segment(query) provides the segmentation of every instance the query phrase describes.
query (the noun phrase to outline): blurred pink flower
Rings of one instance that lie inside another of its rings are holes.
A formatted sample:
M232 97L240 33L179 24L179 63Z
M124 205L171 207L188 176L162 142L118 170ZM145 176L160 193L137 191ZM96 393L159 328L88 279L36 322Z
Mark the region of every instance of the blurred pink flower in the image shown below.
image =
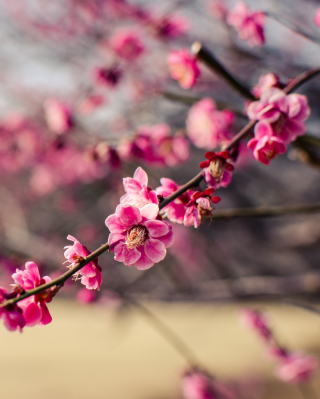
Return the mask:
M281 88L282 89L285 85L280 83L280 79L278 75L271 73L268 73L261 75L259 79L258 84L252 88L252 93L253 93L255 97L260 98L263 92L273 87Z
M26 322L26 326L33 326L37 325L42 326L48 324L52 321L52 318L47 307L46 303L51 302L53 295L51 291L47 290L20 301L19 306L23 312L23 316ZM26 262L24 271L17 269L16 272L12 276L13 280L17 287L25 291L30 290L47 283L51 282L51 278L47 276L41 278L38 267L34 262Z
M251 11L245 3L241 1L236 4L235 8L228 13L227 18L227 23L232 26L238 31L239 35L242 40L248 40L250 46L260 46L264 45L265 41L264 32L264 21L265 15L261 12L255 12Z
M195 85L196 81L200 74L199 68L197 64L196 57L190 53L187 49L183 49L179 50L171 51L167 58L167 61L169 68L171 76L174 80L177 80L182 88L188 89Z
M229 130L234 118L233 112L227 110L221 111L217 110L215 102L211 98L206 98L201 100L192 106L189 111L186 123L187 125L187 135L195 146L199 148L203 148L211 150L222 144L230 135Z
M140 37L137 32L131 29L121 29L116 32L111 38L109 44L113 51L120 57L128 61L132 61L139 57L145 50L144 45Z
M313 356L302 354L293 353L283 358L276 370L276 375L282 380L289 383L299 383L308 381L312 376L317 368L318 368L319 362L317 358Z
M66 133L72 126L71 110L66 104L55 98L49 98L45 100L44 105L45 116L49 129L54 132L59 134Z
M158 205L158 200L156 192L152 190L148 186L148 177L146 172L140 167L138 167L135 172L133 178L124 178L123 183L126 194L120 198L120 203L126 205L130 205L135 207L140 208L148 204L154 203L154 204Z
M93 69L92 74L94 80L97 86L102 86L110 88L117 86L119 82L122 77L122 72L120 68L116 65L108 68L106 67L102 67L104 68L98 67Z
M106 103L106 99L102 95L96 94L92 94L84 99L80 104L78 108L79 113L83 115L88 115L90 114L102 105Z
M125 264L127 266L135 265L140 270L148 269L165 258L166 254L166 249L172 245L174 240L171 226L167 223L157 219L159 210L158 204L148 204L140 209L127 205L117 205L115 214L109 216L105 222L111 233L108 241L110 246L110 250L115 253L114 259Z
M153 29L158 37L163 38L173 39L178 37L182 35L188 31L190 25L189 20L185 17L180 15L172 14L161 18L153 20L151 23Z
M228 11L227 5L226 5L224 0L209 0L207 3L207 8L212 15L217 18L223 21L225 20L227 15Z
M272 334L267 322L266 318L258 311L254 309L248 308L244 308L241 312L241 320L245 325L247 327L257 332L259 336L263 338L266 342L270 341L272 337Z
M23 328L26 324L26 321L23 315L23 310L16 305L11 305L4 307L0 307L0 317L3 321L6 328L10 331L14 331L18 328L21 333ZM0 287L0 304L6 300L10 298L10 294L7 294L7 292L4 288Z
M315 26L320 27L320 6L317 10L315 16L314 14L314 19L313 19Z
M95 259L89 263L72 276L76 279L81 279L81 283L86 286L88 290L96 289L100 290L101 282L102 284L101 267L97 264L98 260ZM68 235L66 239L73 241L74 243L73 245L65 246L65 250L64 255L67 260L71 264L67 267L71 269L74 266L86 258L86 257L92 253L76 239L72 235ZM81 275L81 277L78 276Z

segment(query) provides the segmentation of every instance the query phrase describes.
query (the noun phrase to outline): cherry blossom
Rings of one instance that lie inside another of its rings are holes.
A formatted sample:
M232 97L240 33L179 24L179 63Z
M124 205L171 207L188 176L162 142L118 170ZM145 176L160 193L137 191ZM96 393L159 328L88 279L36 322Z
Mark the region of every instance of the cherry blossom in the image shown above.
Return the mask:
M86 286L88 290L96 289L100 290L101 282L102 284L101 268L98 264L96 258L81 269L72 276L76 279L81 279L81 283ZM68 235L67 239L72 241L75 243L72 245L66 246L64 254L65 258L70 262L69 268L71 268L76 264L85 259L85 258L92 253L76 239L72 235Z
M148 269L165 258L166 254L166 249L172 245L174 240L171 226L167 223L158 219L159 207L155 204L148 204L139 209L129 205L123 205L121 204L117 206L115 214L109 216L105 222L111 232L108 242L110 246L110 250L115 253L114 259L119 262L123 262L127 266L135 265L140 270Z
M234 169L233 165L227 161L230 157L229 151L223 151L219 153L215 152L206 152L205 156L208 160L201 162L199 166L204 169L203 175L205 179L208 186L214 188L227 187L231 183L232 177L232 173L231 173Z
M196 57L191 54L187 49L183 49L179 50L171 51L168 56L167 61L169 68L171 76L174 80L177 80L182 88L188 89L195 85L196 81L200 74L200 71L196 61Z
M299 383L307 381L312 377L315 371L318 367L319 363L318 359L314 356L302 354L294 353L286 356L283 356L276 370L276 375L282 380L289 383Z
M116 87L120 81L123 75L122 71L118 65L114 65L116 66L108 67L98 67L94 69L93 68L92 75L94 80L97 86L112 88Z
M270 73L263 74L259 79L258 84L252 88L252 93L253 93L255 97L260 98L263 92L273 87L276 87L282 89L285 85L280 82L280 80L279 76L275 74L270 72Z
M131 29L121 29L116 32L111 38L109 44L111 48L119 57L124 59L127 61L132 61L139 57L145 50L144 45L140 37L137 32Z
M50 323L52 319L47 306L46 303L51 302L53 295L53 290L47 290L22 300L18 303L23 312L23 316L26 322L26 326L33 326L37 325L42 326ZM16 270L12 277L18 289L25 291L33 289L47 283L51 282L51 278L47 276L41 278L38 267L34 262L27 262L25 265L25 270Z
M153 29L156 35L161 38L168 39L173 39L178 37L182 35L188 31L190 24L188 19L184 16L175 14L172 14L158 19L154 19L151 23Z
M126 194L120 198L120 204L131 205L138 208L141 208L146 205L153 203L158 205L158 200L156 192L152 190L148 187L148 177L146 172L140 167L138 167L135 172L133 178L124 178L123 183Z
M199 148L203 148L211 150L215 148L229 138L230 134L230 128L234 118L234 116L232 112L228 110L221 111L217 110L215 102L211 98L206 98L201 100L192 106L189 111L186 123L187 125L187 135L195 146Z
M187 205L187 209L184 218L184 226L193 226L197 228L211 215L212 209L211 205L211 201L216 204L220 201L220 197L211 195L215 192L213 188L209 188L202 192L198 191L193 192L190 199L189 203Z
M251 11L245 3L241 1L236 4L235 8L228 13L227 18L227 23L232 26L238 31L239 35L242 40L247 40L250 46L260 46L264 45L265 41L264 32L264 21L265 15L261 12L255 12Z
M14 305L9 305L4 307L0 307L0 317L3 321L6 328L10 331L14 331L18 328L21 333L23 328L26 324L26 321L23 315L22 309L16 304ZM6 300L10 299L10 295L4 288L0 287L0 304Z

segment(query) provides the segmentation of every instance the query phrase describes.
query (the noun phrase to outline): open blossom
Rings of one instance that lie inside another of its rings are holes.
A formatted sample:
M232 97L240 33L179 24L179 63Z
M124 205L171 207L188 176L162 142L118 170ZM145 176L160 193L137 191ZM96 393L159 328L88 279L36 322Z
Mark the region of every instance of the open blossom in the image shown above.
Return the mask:
M230 134L230 128L234 118L234 116L232 112L228 110L221 111L217 110L215 102L211 98L206 98L201 100L192 106L189 111L186 124L187 124L187 135L195 146L199 148L203 148L211 150L215 148L229 138Z
M187 49L183 49L179 50L171 51L168 56L167 61L169 68L171 76L174 80L177 80L182 88L187 89L191 88L196 82L200 74L200 71L197 62L196 57L190 53Z
M48 324L52 321L52 318L47 307L46 303L51 302L53 295L53 291L47 290L22 300L18 303L23 312L23 316L26 322L26 326L34 326L38 324L41 326ZM19 287L24 291L30 290L47 283L51 282L51 278L47 276L41 278L38 267L34 262L27 262L25 265L25 270L17 269L15 274L11 275L18 289Z
M264 34L264 21L265 15L261 12L255 12L251 11L245 3L241 1L237 3L235 8L228 13L227 18L227 23L232 26L238 31L239 35L242 40L248 40L250 46L260 46L264 45L265 41Z
M306 128L304 121L309 117L310 113L307 97L296 93L287 95L284 92L277 88L272 88L263 92L260 100L251 103L248 108L248 117L253 120L263 121L271 125L274 135L287 144L295 140L299 136L305 134Z
M108 241L110 248L115 254L114 259L125 264L127 266L135 266L140 270L148 269L165 258L166 254L166 249L172 245L174 240L171 226L167 223L157 219L159 210L158 205L151 203L139 209L129 205L118 205L115 214L109 216L105 222L111 233Z
M211 195L215 192L213 188L208 188L202 192L198 191L193 192L190 200L187 205L187 209L184 218L184 226L190 226L194 225L195 228L197 228L210 216L212 211L211 202L216 203L220 202L220 197Z
M286 382L293 383L299 383L307 381L311 378L317 368L318 368L319 362L317 358L313 356L309 355L293 353L283 357L280 362L276 370L276 375L282 380Z
M86 286L87 289L96 289L100 290L101 282L102 284L101 268L98 264L96 259L95 259L89 263L77 272L74 275L75 279L81 279L81 283ZM65 258L70 262L69 268L72 268L74 264L78 263L92 253L76 239L72 235L68 235L67 239L72 241L75 243L72 245L66 246L64 254Z
M248 143L248 148L253 149L253 155L256 160L268 165L271 159L275 158L277 155L282 154L286 152L286 146L284 142L279 138L274 135L271 126L267 123L261 121L256 124L255 129L255 138L251 139Z
M56 133L60 134L65 133L72 127L71 111L68 106L57 99L53 98L48 98L44 103L45 116L49 129Z
M110 42L110 46L115 53L120 57L128 61L132 61L139 57L145 50L144 45L139 35L134 30L130 29L122 29L117 32L111 37Z
M234 170L234 166L227 161L230 157L229 151L224 151L220 152L206 152L205 156L208 160L201 162L199 166L204 169L203 175L205 179L208 186L214 188L227 187L231 183L232 177L232 171Z
M191 191L187 191L170 203L164 207L162 213L166 217L171 221L176 223L183 224L184 219L187 208L187 204L189 203L191 196ZM161 186L156 188L156 193L164 198L170 195L176 191L179 187L173 180L166 178L160 178Z
M140 208L148 204L153 203L158 205L158 200L156 192L152 190L148 186L148 177L146 172L140 167L138 167L135 172L133 178L124 178L123 183L126 194L119 199L121 204L131 205L135 207Z
M280 82L280 79L278 75L271 73L267 73L262 75L259 79L258 84L252 88L252 93L253 93L255 97L260 98L263 92L273 87L283 88L284 86L285 85Z
M13 305L9 305L5 307L0 307L0 319L2 319L6 328L10 331L14 331L17 329L19 329L21 333L23 328L26 324L21 307L20 309L17 304ZM0 304L6 300L10 298L10 296L4 288L0 287Z

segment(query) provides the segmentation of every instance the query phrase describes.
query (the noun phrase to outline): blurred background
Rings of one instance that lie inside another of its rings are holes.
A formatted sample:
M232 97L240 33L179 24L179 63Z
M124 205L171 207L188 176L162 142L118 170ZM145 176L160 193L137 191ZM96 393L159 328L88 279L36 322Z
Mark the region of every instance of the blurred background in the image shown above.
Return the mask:
M170 51L191 46L195 40L204 43L229 70L249 87L255 86L263 73L274 72L285 82L320 63L319 44L290 30L285 24L319 39L320 33L312 21L320 2L309 0L245 1L249 7L271 13L265 22L266 46L253 48L240 39L218 11L221 4L230 10L237 1L192 1L56 0L49 3L43 0L0 0L0 250L1 286L8 288L12 273L30 259L38 263L42 275L56 277L65 271L63 247L71 244L66 238L69 233L92 251L107 241L109 233L103 222L114 210L124 192L121 178L131 176L139 165L148 172L150 188L157 188L161 177L168 177L182 185L199 172L199 164L204 158L204 150L192 145L186 133L186 119L191 106L203 97L213 98L219 109L230 109L235 115L231 134L235 134L248 122L244 112L245 100L215 73L201 64L201 75L195 87L185 91L170 76L166 60ZM121 298L121 292L140 301L182 337L198 356L203 366L222 380L243 382L245 397L277 398L285 396L302 397L298 389L275 380L271 362L266 361L261 343L239 323L238 309L250 304L269 311L276 335L292 349L318 353L319 320L316 315L284 302L290 297L308 303L317 303L320 287L319 258L320 216L313 214L262 218L212 220L197 229L174 224L175 242L164 261L145 272L116 263L108 252L99 258L103 279L101 292L86 292L79 282L69 281L49 306L54 322L43 328L25 329L22 335L1 329L1 384L4 397L55 397L60 394L70 398L133 398L150 399L181 398L180 379L187 365L143 314ZM244 145L240 148L231 186L215 193L222 198L216 209L316 203L319 197L319 117L319 77L298 88L299 93L307 95L312 113L307 122L307 133L316 139L293 143L288 152L265 166L255 161ZM134 144L146 127L150 130L161 123L169 133L166 141L152 149L154 157L148 160ZM140 46L135 59L125 58L115 51L116 36L123 30L135 33ZM174 139L182 137L183 145L177 149Z

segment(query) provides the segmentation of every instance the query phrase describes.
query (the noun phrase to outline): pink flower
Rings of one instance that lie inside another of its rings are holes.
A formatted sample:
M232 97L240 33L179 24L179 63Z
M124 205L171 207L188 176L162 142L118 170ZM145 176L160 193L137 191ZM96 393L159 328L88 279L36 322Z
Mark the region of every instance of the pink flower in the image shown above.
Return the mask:
M26 322L26 326L33 326L37 325L42 326L50 323L52 319L47 306L46 303L51 302L53 295L53 291L46 290L45 291L22 300L18 303L23 312L23 316ZM51 282L51 278L47 276L41 278L38 267L34 262L26 262L24 271L17 269L15 273L11 276L18 287L25 291L30 290L47 283Z
M301 354L296 354L290 354L281 361L276 370L277 376L282 380L289 383L299 383L307 381L311 378L317 368L319 363L317 357Z
M84 115L88 115L90 114L106 102L106 100L102 95L96 94L92 94L84 99L79 106L78 110L80 114Z
M148 204L152 203L158 205L158 200L156 192L152 190L148 186L148 177L145 171L140 167L138 167L135 172L133 178L124 178L123 183L126 194L120 198L120 204L130 205L139 208L141 208Z
M215 393L213 389L213 384L211 380L208 376L201 372L196 370L187 373L184 377L182 381L182 387L183 397L186 399L216 399Z
M187 89L191 88L195 83L200 74L200 71L197 65L196 57L190 54L190 52L186 49L182 49L180 50L171 51L168 56L167 61L169 68L171 76L174 80L177 80L182 88Z
M250 46L260 46L264 45L265 41L264 34L264 19L265 15L261 12L252 12L247 6L244 2L238 2L234 10L230 11L227 16L227 23L232 26L238 31L239 35L242 40L248 40Z
M172 14L161 18L157 20L152 21L153 28L157 36L161 38L168 38L173 39L178 37L182 35L188 31L190 25L188 19L183 16Z
M115 33L110 40L110 46L115 53L120 57L128 61L132 61L139 57L145 50L145 48L139 36L136 32L131 29L125 30L127 29L122 29Z
M264 316L258 311L253 309L247 308L246 308L242 310L241 315L241 319L244 324L249 328L254 330L262 337L264 341L269 342L272 338L272 333L270 329Z
M87 289L96 289L100 290L101 282L102 284L101 268L98 264L96 258L74 274L74 279L79 279L81 274L81 283L86 286ZM76 264L85 259L85 258L92 253L76 239L72 235L68 235L67 239L72 241L75 243L72 245L66 246L64 254L65 258L70 262L69 268L71 268Z
M53 98L49 98L45 100L44 105L45 115L46 119L49 129L56 133L60 134L65 133L72 127L71 111L68 106L57 99Z
M278 75L271 73L267 73L262 75L259 79L258 84L252 88L252 93L253 93L255 97L260 98L263 92L273 87L282 88L286 85L280 83L280 79Z
M205 179L208 186L214 188L227 187L231 183L232 177L232 171L234 170L234 166L227 161L230 157L229 151L223 151L219 153L215 152L206 152L205 156L207 160L200 163L200 168L204 168L204 172L203 175Z
M310 115L310 109L308 105L308 101L306 96L298 94L292 94L286 95L284 92L277 88L272 88L263 92L260 100L251 103L248 108L248 117L253 120L257 120L266 122L271 125L273 131L273 135L277 137L286 144L295 140L299 136L304 134L306 130L304 122ZM255 131L259 129L256 124Z
M184 220L185 215L187 208L187 204L189 203L191 196L191 191L187 191L187 192L183 194L167 205L163 209L162 214L170 220L170 221L182 224ZM156 193L164 198L170 195L176 191L179 187L173 180L166 178L161 178L160 181L162 186L156 188Z
M139 209L129 205L123 205L121 204L117 206L115 214L109 216L105 222L111 232L108 242L110 246L110 250L115 253L114 259L125 264L127 266L135 265L140 270L148 269L165 258L166 254L166 249L172 245L174 240L171 226L165 222L157 220L159 208L157 204L146 204L143 208Z
M187 124L187 135L195 146L199 148L203 148L211 150L215 148L230 136L229 130L234 118L232 112L227 110L223 111L217 111L215 102L211 98L206 98L201 100L192 106L189 111L186 124Z
M273 135L273 131L271 125L262 121L256 124L255 129L255 138L251 139L248 143L248 148L253 149L253 155L256 160L268 165L271 159L275 158L278 155L286 152L286 145L282 140L277 137Z
M9 305L5 307L0 307L0 317L3 321L6 328L10 331L14 331L18 328L20 332L22 332L22 328L27 324L24 318L22 309L19 308L17 304L14 305ZM6 300L10 298L10 294L7 294L7 292L4 288L0 287L0 304Z
M118 85L119 82L122 76L122 72L120 68L116 65L115 66L108 68L102 68L98 67L94 69L92 74L94 80L97 85L98 86L102 86L112 88Z
M184 226L190 226L194 225L195 228L197 228L211 215L212 209L211 205L211 201L216 204L220 201L220 197L211 195L215 192L213 188L208 188L202 192L198 191L194 191L189 202L187 205L187 209L184 218Z
M315 25L315 26L320 27L320 6L317 10L313 20Z

